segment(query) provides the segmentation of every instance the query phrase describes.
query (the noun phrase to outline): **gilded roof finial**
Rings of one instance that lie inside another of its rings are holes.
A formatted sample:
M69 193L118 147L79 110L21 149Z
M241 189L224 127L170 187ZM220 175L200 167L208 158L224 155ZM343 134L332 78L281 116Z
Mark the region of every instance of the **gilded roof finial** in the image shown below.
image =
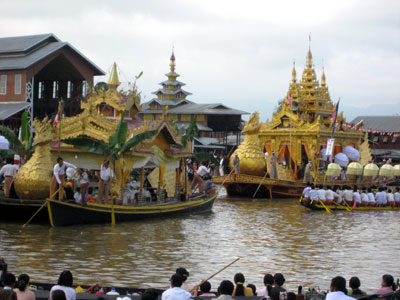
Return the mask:
M175 71L175 60L174 49L174 45L172 48L172 52L170 60L171 60L170 66L170 70L173 74Z
M312 68L312 61L311 46L311 31L309 34L309 49L307 57L307 66L308 68Z
M108 83L109 87L113 88L117 88L120 84L120 82L118 76L117 66L115 62L114 62L110 75L110 76L107 83Z
M326 84L326 78L324 72L324 65L322 68L321 82L321 86L323 86L323 88Z
M292 82L295 83L297 79L296 76L295 61L295 57L293 60L292 78Z

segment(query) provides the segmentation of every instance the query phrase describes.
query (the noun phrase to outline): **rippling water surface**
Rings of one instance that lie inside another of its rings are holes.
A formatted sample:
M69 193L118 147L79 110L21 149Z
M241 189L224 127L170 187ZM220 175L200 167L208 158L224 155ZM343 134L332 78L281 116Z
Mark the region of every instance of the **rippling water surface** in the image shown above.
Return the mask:
M232 280L235 273L240 272L245 274L247 283L253 283L262 288L263 274L281 272L285 275L287 288L295 289L297 285L316 286L327 289L332 277L341 275L348 279L352 276L359 276L364 289L371 291L380 286L380 277L387 272L400 278L400 211L342 212L331 213L307 211L298 205L297 199L256 200L219 198L216 202L212 213L168 219L162 219L112 225L81 226L58 228L50 228L45 225L32 224L25 228L15 223L0 223L0 256L4 256L9 264L9 270L17 274L25 272L31 275L33 281L56 282L59 273L66 268L72 270L75 284L91 284L99 280L105 285L143 287L150 286L164 288L168 286L168 279L177 267L184 266L190 271L189 283L196 283L212 274L236 258L241 257L238 262L211 280L214 289L223 278Z

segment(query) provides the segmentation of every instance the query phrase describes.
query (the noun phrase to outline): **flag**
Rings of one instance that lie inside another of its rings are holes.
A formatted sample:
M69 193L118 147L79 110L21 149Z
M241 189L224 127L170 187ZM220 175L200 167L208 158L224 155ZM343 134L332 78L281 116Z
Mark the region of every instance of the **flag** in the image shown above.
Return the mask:
M287 105L290 105L292 100L292 96L291 91L290 89L287 99Z
M340 99L339 100L337 103L334 107L331 114L331 118L330 118L332 123L335 124L336 122L336 120L338 112Z
M60 120L60 111L58 111L53 122L52 126L55 127L56 127Z
M336 127L336 121L339 109L339 107L340 97L336 105L334 106L331 116L332 128L331 138L333 138L335 129Z

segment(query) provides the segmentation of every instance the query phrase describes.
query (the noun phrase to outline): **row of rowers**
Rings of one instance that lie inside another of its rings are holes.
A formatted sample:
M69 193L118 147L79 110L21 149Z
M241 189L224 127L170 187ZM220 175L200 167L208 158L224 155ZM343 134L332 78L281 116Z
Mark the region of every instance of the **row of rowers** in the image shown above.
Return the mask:
M394 192L390 189L386 187L380 187L378 190L369 188L360 189L356 186L352 189L346 185L341 190L339 186L335 186L333 189L329 186L314 186L313 184L309 184L303 189L302 202L306 204L313 201L317 202L321 201L326 204L333 204L340 205L347 204L351 206L390 206L394 207L396 206L400 207L400 198L399 187L394 188Z

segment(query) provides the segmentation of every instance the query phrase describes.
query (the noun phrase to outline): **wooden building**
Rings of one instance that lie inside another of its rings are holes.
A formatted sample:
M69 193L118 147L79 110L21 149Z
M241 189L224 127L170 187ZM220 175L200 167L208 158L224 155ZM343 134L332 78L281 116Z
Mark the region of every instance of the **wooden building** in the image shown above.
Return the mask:
M104 75L103 71L69 43L62 41L52 33L36 35L0 38L0 112L0 123L8 126L13 129L18 129L20 125L20 111L29 110L31 123L34 118L42 119L47 116L52 117L57 112L59 99L65 99L64 112L68 117L80 113L80 101L85 98L90 88L93 84L93 78L97 75Z

